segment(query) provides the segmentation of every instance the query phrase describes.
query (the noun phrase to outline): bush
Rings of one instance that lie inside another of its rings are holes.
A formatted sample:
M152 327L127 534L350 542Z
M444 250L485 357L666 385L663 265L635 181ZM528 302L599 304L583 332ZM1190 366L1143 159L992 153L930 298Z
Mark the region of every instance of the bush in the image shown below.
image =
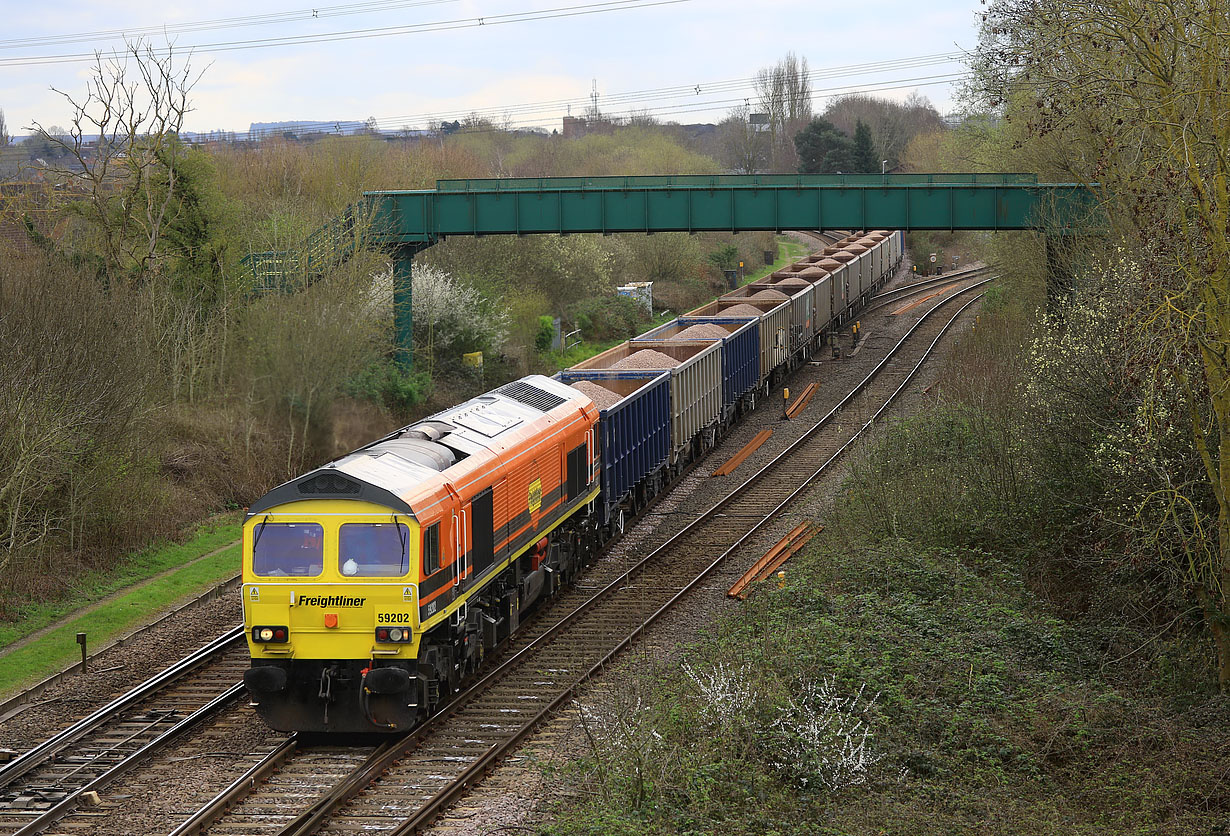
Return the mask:
M535 348L540 352L545 352L550 350L554 341L555 328L554 323L554 318L548 315L540 315L538 318L538 328L535 337Z
M707 258L710 263L719 270L731 270L736 269L740 255L738 247L734 244L726 244L713 251L708 254Z
M637 335L640 326L645 320L645 312L642 306L633 300L623 296L603 296L579 301L571 307L569 314L576 327L581 331L581 337L587 341L600 342L626 339Z
M51 558L56 552L79 550L95 557L118 545L140 542L140 520L159 515L159 498L152 493L157 463L151 420L161 407L157 395L158 364L148 322L134 312L138 306L104 293L92 277L80 275L52 256L34 255L0 260L0 403L0 570L17 558L42 556L48 559L43 568L55 574Z
M374 402L398 413L404 413L425 402L431 393L432 380L428 373L420 371L403 372L393 361L382 360L372 364L350 379L345 385L344 390L349 396Z
M416 264L413 271L412 304L416 347L436 358L455 360L463 354L479 351L492 352L502 347L509 327L509 319L505 309L492 298L482 293L474 286L430 265Z

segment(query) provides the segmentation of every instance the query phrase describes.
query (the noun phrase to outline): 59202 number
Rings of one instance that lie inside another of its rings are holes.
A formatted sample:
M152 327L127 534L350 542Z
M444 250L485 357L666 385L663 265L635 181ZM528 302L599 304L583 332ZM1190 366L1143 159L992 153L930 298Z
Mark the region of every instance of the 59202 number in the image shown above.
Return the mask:
M404 624L411 622L411 614L407 613L379 613L377 616L377 623L384 624Z

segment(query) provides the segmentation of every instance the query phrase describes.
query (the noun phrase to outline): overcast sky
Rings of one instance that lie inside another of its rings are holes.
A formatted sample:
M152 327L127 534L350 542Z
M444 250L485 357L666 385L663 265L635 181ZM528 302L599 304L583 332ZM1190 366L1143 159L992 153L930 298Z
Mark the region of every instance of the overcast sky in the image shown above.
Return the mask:
M958 62L942 58L972 48L978 35L976 0L890 0L859 5L781 0L616 0L612 3L575 0L322 0L316 7L294 0L215 0L209 4L159 0L62 0L50 6L23 0L0 0L6 25L0 38L0 107L13 134L37 120L45 126L68 124L70 109L51 87L82 96L88 75L91 53L123 48L121 33L155 32L150 42L164 47L168 39L204 73L194 90L186 131L247 130L250 123L290 120L360 120L375 116L382 128L414 127L480 110L518 126L557 127L569 101L579 115L596 79L601 110L616 115L646 109L664 121L715 121L752 94L751 77L792 50L810 62L818 111L829 93L869 89L900 99L916 88L944 112L953 107L951 77L964 69Z

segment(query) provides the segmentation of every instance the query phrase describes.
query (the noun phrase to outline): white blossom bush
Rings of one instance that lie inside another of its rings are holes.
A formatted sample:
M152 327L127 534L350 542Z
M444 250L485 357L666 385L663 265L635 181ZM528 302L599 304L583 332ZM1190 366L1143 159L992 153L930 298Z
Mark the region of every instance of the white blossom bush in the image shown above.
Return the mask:
M469 284L436 267L416 264L413 269L411 303L414 325L414 339L417 347L430 351L438 356L457 360L460 354L473 351L499 351L505 346L510 325L508 309ZM373 298L376 304L386 310L392 305L392 273L387 271L376 278L373 288Z
M871 751L872 732L869 715L879 694L867 699L864 685L851 695L842 692L833 676L802 683L784 704L766 712L760 708L767 700L756 692L748 669L732 667L720 662L711 668L700 669L684 664L682 670L698 691L698 705L702 720L717 732L757 740L768 765L799 788L821 787L834 792L867 782L873 767L884 757Z
M871 774L871 768L884 757L872 751L870 744L872 733L868 714L878 697L865 698L865 683L853 694L843 694L838 687L834 676L806 683L800 695L789 699L772 724L777 750L770 755L770 766L800 787L821 786L833 792L865 783Z

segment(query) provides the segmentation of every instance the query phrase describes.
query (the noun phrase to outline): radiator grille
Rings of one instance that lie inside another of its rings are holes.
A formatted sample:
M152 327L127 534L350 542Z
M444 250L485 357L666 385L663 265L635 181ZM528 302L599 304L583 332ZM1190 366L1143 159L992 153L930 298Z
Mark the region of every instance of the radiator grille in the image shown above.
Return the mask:
M515 381L499 388L495 391L512 399L545 412L565 402L565 399L521 381Z

